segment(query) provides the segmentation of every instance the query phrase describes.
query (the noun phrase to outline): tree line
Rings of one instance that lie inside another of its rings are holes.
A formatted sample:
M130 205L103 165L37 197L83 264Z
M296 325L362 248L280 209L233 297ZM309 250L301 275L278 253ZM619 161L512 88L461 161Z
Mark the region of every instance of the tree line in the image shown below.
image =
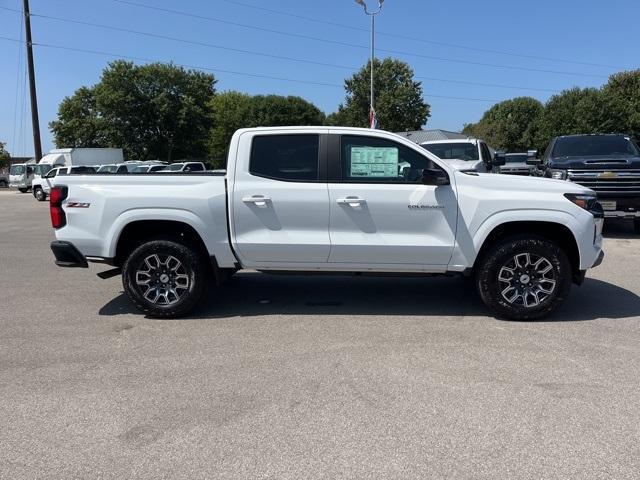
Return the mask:
M532 97L520 97L498 103L485 112L479 122L465 125L463 132L475 137L482 138L495 148L513 152L519 152L534 148L543 151L551 139L559 135L605 133L624 133L640 139L640 70L616 73L610 76L608 82L599 88L571 88L553 96L544 104Z
M105 68L98 83L90 87L84 86L61 102L56 120L49 123L57 147L122 147L126 158L173 160L189 158L208 159L212 167L223 167L230 138L237 129L260 126L321 125L368 126L370 63L345 81L346 98L336 113L326 116L318 107L298 96L250 95L234 91L218 92L214 75L169 64L157 63L138 65L125 61L114 61ZM415 130L425 124L430 113L430 107L423 99L421 83L414 80L414 73L407 63L392 59L375 60L378 120L381 128L392 131Z

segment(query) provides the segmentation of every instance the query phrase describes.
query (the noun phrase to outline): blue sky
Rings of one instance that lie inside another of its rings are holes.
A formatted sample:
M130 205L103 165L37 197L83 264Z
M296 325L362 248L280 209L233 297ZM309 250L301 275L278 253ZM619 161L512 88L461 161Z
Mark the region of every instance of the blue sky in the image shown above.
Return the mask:
M538 0L534 2L459 0L455 2L424 0L387 0L378 21L377 47L401 53L378 52L378 57L393 56L409 62L417 76L440 80L423 80L424 94L433 111L426 127L460 130L464 123L477 121L492 102L527 94L543 101L555 92L574 86L600 86L611 72L638 67L638 42L634 40L640 16L640 3L636 0L611 0L605 4L591 0ZM218 90L237 90L253 94L266 93L302 96L330 114L344 98L343 80L368 60L368 42L368 19L353 0L282 0L269 2L254 0L31 0L31 13L164 35L192 41L334 65L322 66L189 44L35 16L32 20L33 42L217 69ZM44 152L53 147L47 123L55 118L60 101L81 86L94 84L108 61L117 57L35 46L36 74ZM24 49L17 43L0 38L0 56L3 68L0 78L0 140L8 143L8 150L15 156L32 154L29 105L24 82ZM9 9L21 9L22 0L0 0L0 36L18 40L22 33L21 16ZM133 6L126 1L216 18L221 22ZM328 84L320 85L238 75L230 71ZM287 12L297 17L257 9L252 6ZM349 27L309 21L298 17L308 17ZM441 80L502 85L492 86L447 82ZM314 37L344 44L323 42L300 36ZM288 36L264 30L280 31L299 36Z

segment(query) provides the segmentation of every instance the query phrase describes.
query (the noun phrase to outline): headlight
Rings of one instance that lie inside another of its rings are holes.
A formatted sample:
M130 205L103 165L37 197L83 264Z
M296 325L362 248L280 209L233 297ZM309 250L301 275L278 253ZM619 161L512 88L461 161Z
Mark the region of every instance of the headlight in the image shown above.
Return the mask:
M602 208L598 202L595 194L576 194L568 193L563 196L570 201L581 208L589 211L593 213L600 213L602 210Z
M555 179L561 180L565 180L567 176L566 171L564 170L552 170L554 169L550 170L550 178Z

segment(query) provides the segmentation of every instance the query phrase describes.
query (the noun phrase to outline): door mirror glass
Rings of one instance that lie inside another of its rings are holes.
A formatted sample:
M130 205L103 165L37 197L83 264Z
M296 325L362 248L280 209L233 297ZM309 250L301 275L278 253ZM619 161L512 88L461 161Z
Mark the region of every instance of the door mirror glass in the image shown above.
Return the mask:
M493 160L492 164L495 166L502 166L506 164L506 156L505 152L501 151L496 151Z
M527 153L527 158L526 163L527 165L536 166L541 164L541 160L538 158L538 151L536 150L529 150Z
M450 181L447 175L443 170L437 169L423 169L422 174L421 183L425 185L440 186L449 185Z

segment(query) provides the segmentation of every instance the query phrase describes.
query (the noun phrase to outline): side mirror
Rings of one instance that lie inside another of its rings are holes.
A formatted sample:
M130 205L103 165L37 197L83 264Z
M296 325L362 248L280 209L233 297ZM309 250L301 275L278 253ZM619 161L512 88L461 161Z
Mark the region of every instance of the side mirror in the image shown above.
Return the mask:
M448 176L444 170L438 169L424 169L422 172L421 183L425 185L440 186L449 185L450 181Z
M494 166L502 166L506 164L506 156L505 152L501 151L496 151L493 159L492 164Z
M526 164L532 166L539 166L541 163L541 159L537 158L538 154L538 150L529 150L527 153L527 157Z

